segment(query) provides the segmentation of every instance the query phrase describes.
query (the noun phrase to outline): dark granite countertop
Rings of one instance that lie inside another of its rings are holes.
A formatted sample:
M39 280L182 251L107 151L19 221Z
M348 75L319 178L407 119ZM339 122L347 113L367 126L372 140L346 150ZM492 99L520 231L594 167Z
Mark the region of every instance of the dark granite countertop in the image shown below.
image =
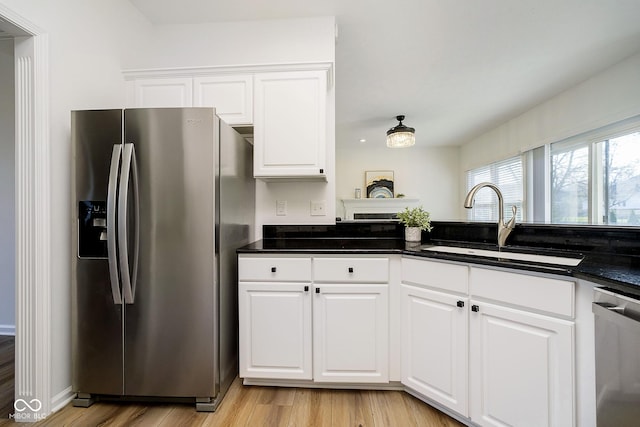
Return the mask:
M238 250L238 253L352 253L402 253L406 246L404 241L399 239L357 238L287 238L285 239L264 239L250 244Z
M584 257L577 267L552 265L506 259L421 250L423 246L434 245L466 246L481 249L497 250L497 245L482 239L463 240L458 234L455 239L434 239L432 234L420 244L405 243L401 234L394 230L395 225L378 227L372 230L362 225L358 225L359 229L354 231L353 227L324 228L316 226L270 226L266 229L265 238L238 249L237 253L324 253L347 254L400 254L522 270L569 276L590 281L608 287L640 296L640 257L635 247L622 251L616 248L629 248L628 241L613 240L610 229L605 239L610 244L604 251L597 230L584 236L585 230L578 228L578 238L575 228L560 227L550 231L548 226L545 232L553 232L555 240L563 240L562 244L549 244L550 239L544 239L548 247L543 247L530 237L530 228L523 233L526 237L526 245L508 245L503 251L527 252L546 255ZM441 227L458 227L458 223L443 223ZM634 239L638 236L625 231L625 238Z

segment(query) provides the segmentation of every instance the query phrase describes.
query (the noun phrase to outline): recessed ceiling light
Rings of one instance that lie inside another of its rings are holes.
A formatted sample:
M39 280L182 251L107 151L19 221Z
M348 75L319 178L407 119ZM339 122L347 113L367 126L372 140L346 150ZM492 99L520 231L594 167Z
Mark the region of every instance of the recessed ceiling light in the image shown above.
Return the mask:
M359 142L362 143L366 143L366 139L360 139Z

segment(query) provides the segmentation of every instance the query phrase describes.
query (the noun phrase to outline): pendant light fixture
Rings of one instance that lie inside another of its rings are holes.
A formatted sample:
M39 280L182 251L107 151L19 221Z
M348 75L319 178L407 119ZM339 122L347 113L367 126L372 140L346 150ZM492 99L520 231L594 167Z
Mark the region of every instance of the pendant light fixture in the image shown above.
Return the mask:
M415 143L415 129L410 127L405 126L402 122L405 118L405 115L399 115L395 118L400 122L397 126L392 128L387 131L387 137L386 141L387 147L394 148L400 148L413 146Z

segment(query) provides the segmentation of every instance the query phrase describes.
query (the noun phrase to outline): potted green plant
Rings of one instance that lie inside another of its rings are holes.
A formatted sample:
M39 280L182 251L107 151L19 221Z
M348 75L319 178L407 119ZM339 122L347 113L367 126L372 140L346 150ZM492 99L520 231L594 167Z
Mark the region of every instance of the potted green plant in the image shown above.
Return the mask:
M407 207L402 211L397 214L397 217L401 223L405 225L405 240L409 242L421 242L421 232L424 230L431 232L432 228L430 221L430 213L424 210L422 206L418 207L412 208Z

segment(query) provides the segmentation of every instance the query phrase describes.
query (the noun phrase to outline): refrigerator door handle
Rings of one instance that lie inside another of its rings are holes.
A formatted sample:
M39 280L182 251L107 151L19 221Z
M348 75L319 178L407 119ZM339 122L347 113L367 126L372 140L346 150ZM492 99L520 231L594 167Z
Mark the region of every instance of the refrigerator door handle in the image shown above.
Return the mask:
M112 294L114 304L122 304L122 298L120 290L120 286L117 257L116 234L116 219L118 173L120 168L122 149L121 144L114 144L112 151L108 184L107 203L107 241L108 261Z
M125 143L123 150L123 164L121 169L121 173L119 186L118 221L118 238L120 261L120 267L122 278L124 300L126 304L134 304L135 298L139 253L139 189L137 164L134 145L133 143ZM129 182L130 175L133 188L133 202L134 206L133 215L134 215L133 256L132 264L129 263L129 258L128 241L129 231L127 226L128 212ZM131 265L131 274L129 269Z

